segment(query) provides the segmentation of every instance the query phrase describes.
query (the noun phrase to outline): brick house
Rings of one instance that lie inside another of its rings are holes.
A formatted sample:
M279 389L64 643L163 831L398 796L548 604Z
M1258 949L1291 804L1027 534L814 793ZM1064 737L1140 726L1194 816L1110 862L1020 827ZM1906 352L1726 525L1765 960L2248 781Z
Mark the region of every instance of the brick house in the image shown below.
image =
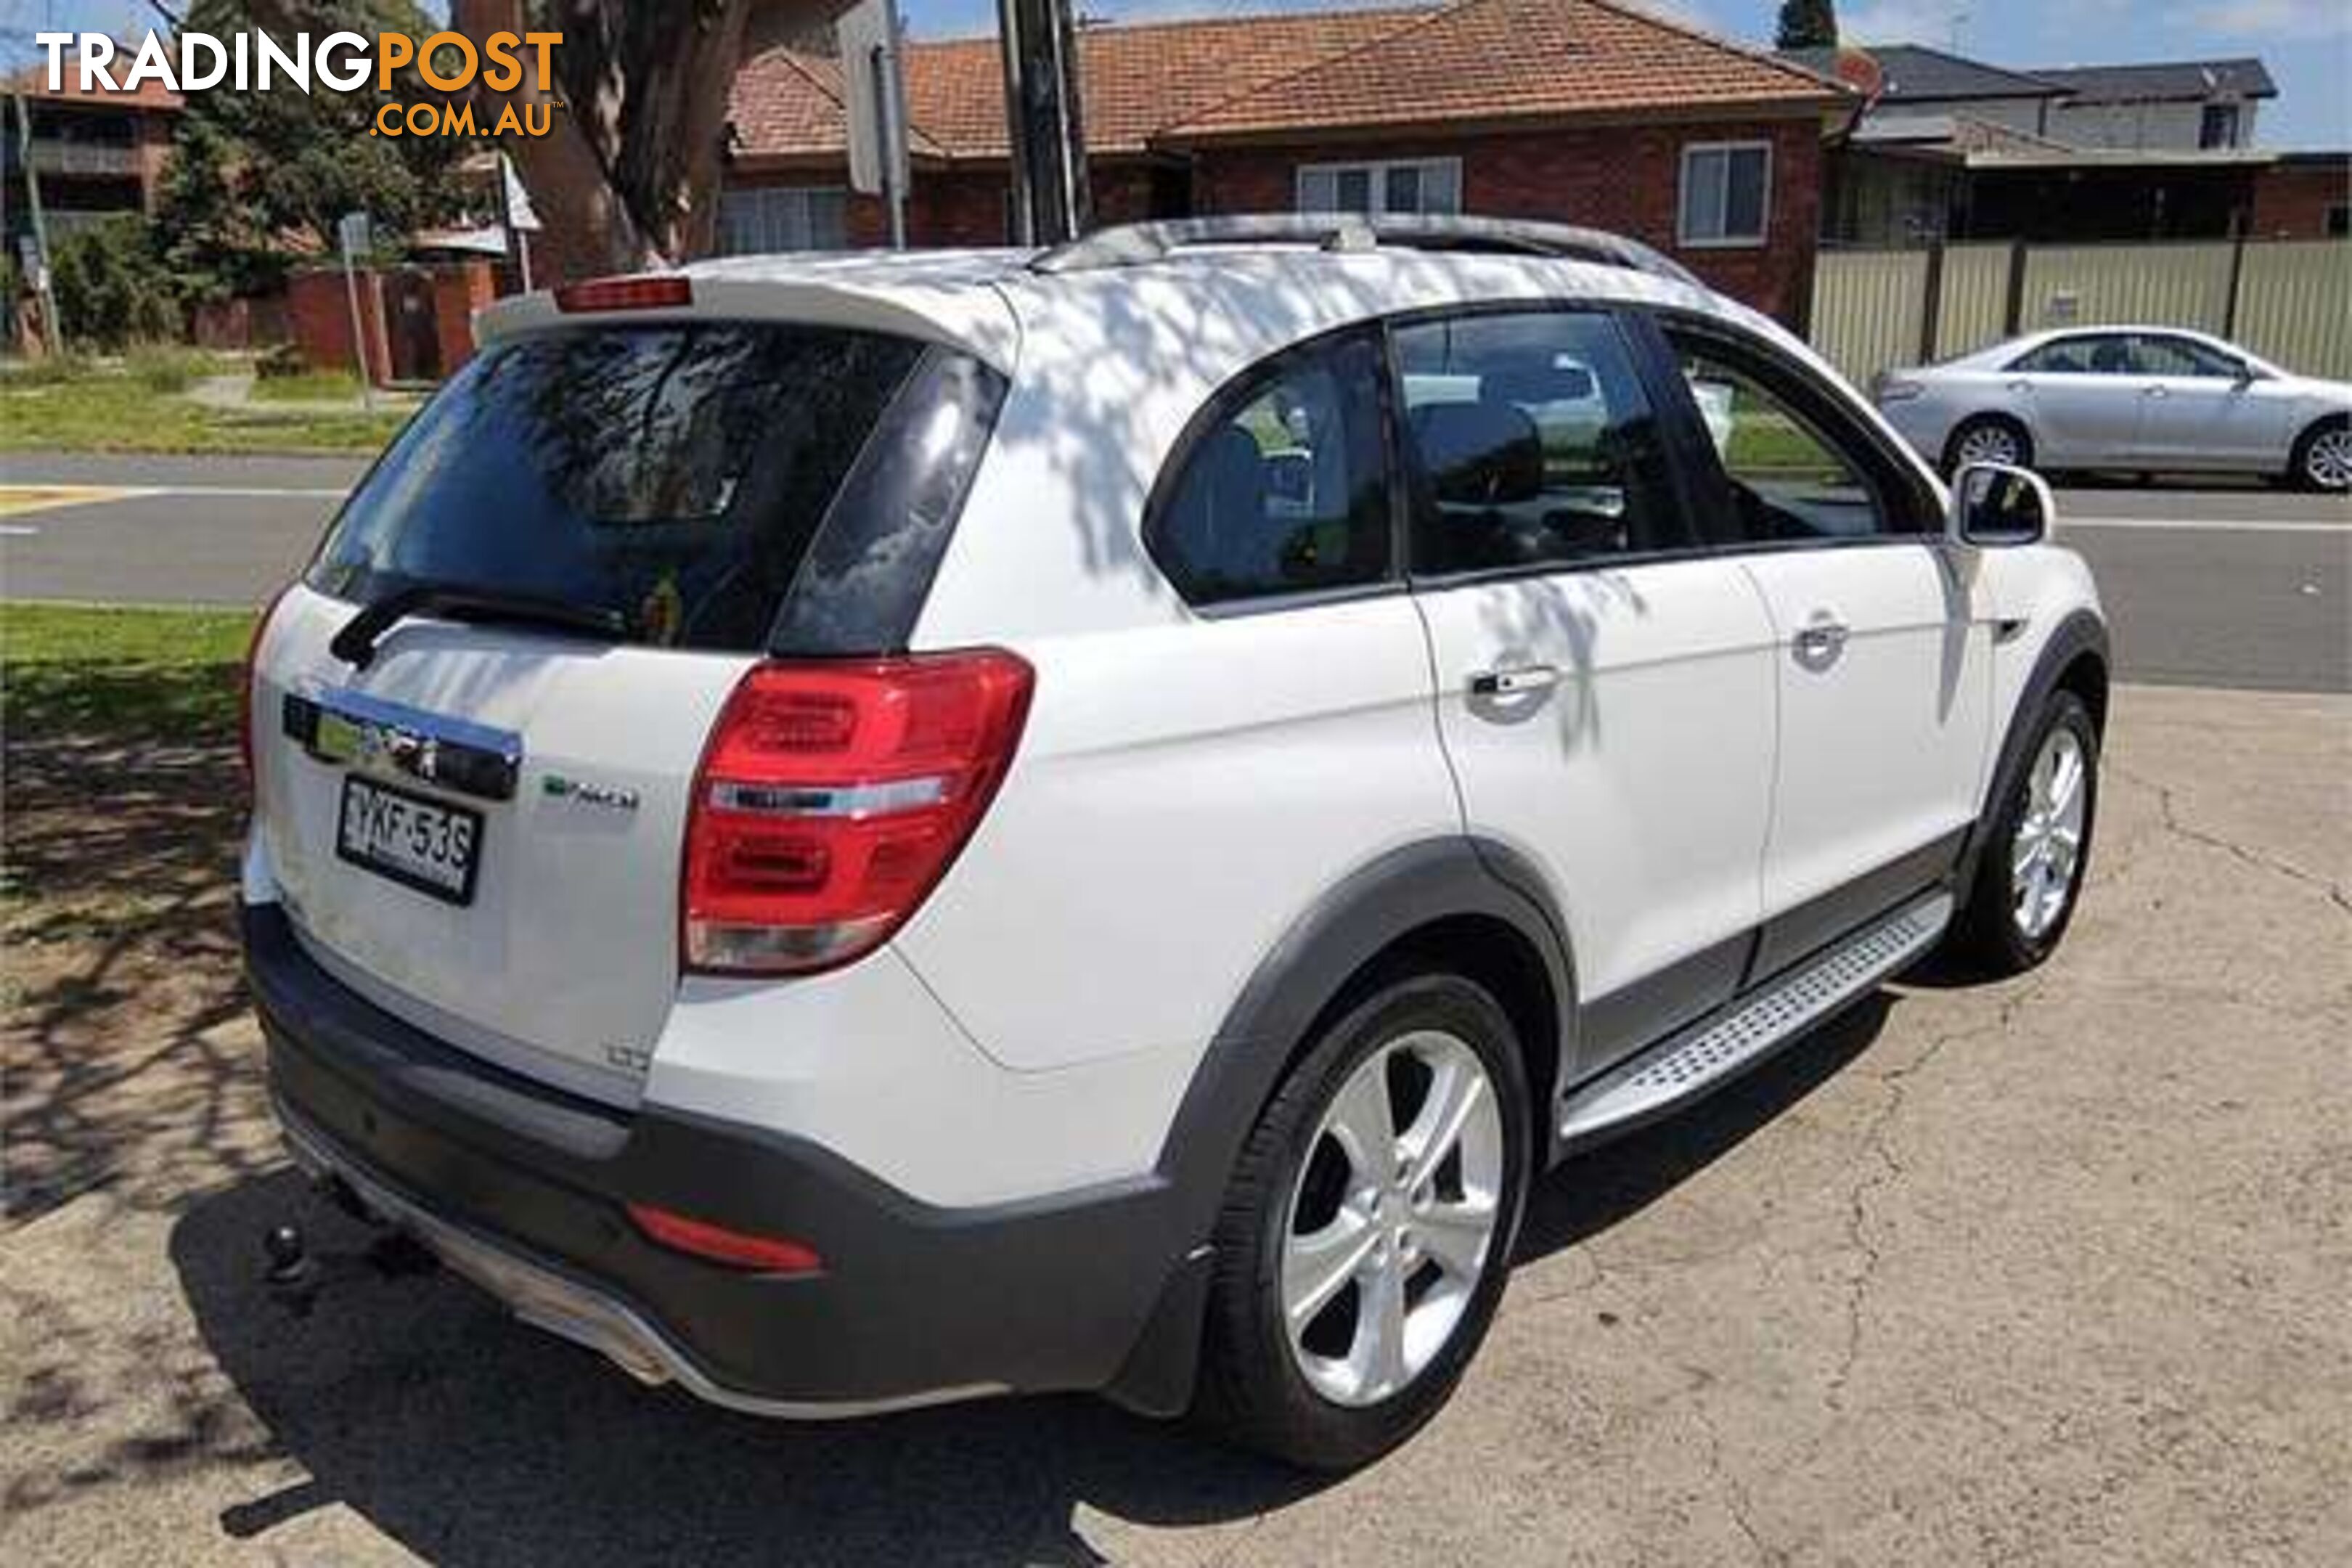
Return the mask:
M1311 210L1460 212L1567 221L1621 230L1675 255L1714 284L1785 319L1798 320L1807 302L1820 209L1823 138L1845 128L1860 100L1813 73L1611 0L1453 0L1441 5L1085 27L1080 37L1082 89L1096 223L1227 212ZM846 192L845 97L838 63L789 37L761 42L733 84L732 155L721 204L720 249L737 252L882 244L887 221L880 202ZM907 55L911 182L908 237L916 245L1002 245L1010 231L1008 162L998 44L979 38L910 44Z
M46 87L46 68L33 66L0 81L0 179L6 190L5 236L10 249L31 225L23 199L26 155L39 177L45 218L53 238L74 226L121 214L150 215L156 205L184 103L181 97L151 81L128 90L80 90L78 64L69 58L57 90ZM29 146L20 145L14 100L23 98L30 133Z

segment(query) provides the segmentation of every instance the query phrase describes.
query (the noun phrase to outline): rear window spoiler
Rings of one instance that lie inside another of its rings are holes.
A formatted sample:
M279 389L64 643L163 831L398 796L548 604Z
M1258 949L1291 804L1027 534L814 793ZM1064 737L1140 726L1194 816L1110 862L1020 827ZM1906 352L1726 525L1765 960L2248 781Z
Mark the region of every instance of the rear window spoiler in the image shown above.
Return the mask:
M525 333L590 325L608 318L616 324L639 325L668 319L771 320L867 331L937 343L965 353L1009 377L1018 359L1019 325L1010 306L993 287L942 287L905 281L872 288L844 279L722 278L690 274L692 303L674 308L635 308L606 312L560 310L548 290L512 297L484 309L474 319L476 340L482 345Z

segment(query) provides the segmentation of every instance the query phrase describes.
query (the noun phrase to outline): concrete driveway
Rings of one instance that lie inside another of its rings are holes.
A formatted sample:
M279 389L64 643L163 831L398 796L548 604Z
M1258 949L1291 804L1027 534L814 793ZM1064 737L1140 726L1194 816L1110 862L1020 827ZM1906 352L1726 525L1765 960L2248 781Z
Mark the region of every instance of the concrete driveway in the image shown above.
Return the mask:
M1545 1183L1496 1330L1450 1411L1412 1446L1360 1477L1316 1486L1080 1399L1002 1403L827 1428L768 1426L639 1389L587 1355L513 1323L449 1278L383 1278L357 1267L309 1320L284 1318L257 1286L257 1234L292 1215L349 1255L360 1239L269 1156L247 1024L209 1019L183 1037L204 1089L130 1100L110 1178L0 1238L0 1373L7 1406L0 1556L12 1563L411 1561L484 1565L739 1562L865 1563L2335 1563L2352 1547L2352 699L2137 689L2118 693L2092 888L2063 953L2035 976L1990 989L1897 986L1694 1115L1573 1163ZM145 1067L68 1086L87 1117Z

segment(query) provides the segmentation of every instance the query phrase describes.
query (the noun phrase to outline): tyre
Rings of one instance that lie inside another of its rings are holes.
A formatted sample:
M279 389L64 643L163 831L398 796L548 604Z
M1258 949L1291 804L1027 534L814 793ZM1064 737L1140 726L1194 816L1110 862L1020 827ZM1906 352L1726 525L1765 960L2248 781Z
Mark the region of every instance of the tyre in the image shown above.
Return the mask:
M2304 433L2295 445L2292 458L2291 480L2301 488L2324 492L2340 493L2352 489L2352 422L2340 416L2318 422Z
M2017 973L2039 965L2054 951L2071 922L2087 868L2097 805L2099 735L2087 708L2075 693L2060 690L2045 705L2025 755L2026 763L1999 802L1953 933L1950 950L1964 962L1993 977Z
M1944 467L1949 474L1970 463L1992 462L2024 468L2032 466L2033 446L2030 434L2020 424L2005 416L1982 415L1970 416L1955 428L1947 443Z
M1333 1472L1360 1467L1405 1440L1443 1405L1486 1334L1505 1283L1528 1175L1532 1124L1520 1046L1507 1016L1485 989L1455 976L1421 974L1381 988L1323 1030L1265 1107L1244 1148L1218 1223L1197 1415L1222 1436L1306 1468Z

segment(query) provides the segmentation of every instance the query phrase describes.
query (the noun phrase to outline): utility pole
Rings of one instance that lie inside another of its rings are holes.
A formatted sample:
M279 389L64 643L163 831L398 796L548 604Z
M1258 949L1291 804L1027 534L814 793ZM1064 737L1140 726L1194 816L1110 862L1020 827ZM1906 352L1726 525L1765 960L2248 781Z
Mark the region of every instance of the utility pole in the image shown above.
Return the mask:
M1014 238L1021 245L1053 245L1077 237L1089 226L1089 189L1084 144L1077 36L1068 0L999 0L1013 180Z
M51 261L30 119L25 93L13 94L19 141L19 155L24 173L36 254L34 282L41 300L43 353L55 354L64 348L62 330L54 293Z

